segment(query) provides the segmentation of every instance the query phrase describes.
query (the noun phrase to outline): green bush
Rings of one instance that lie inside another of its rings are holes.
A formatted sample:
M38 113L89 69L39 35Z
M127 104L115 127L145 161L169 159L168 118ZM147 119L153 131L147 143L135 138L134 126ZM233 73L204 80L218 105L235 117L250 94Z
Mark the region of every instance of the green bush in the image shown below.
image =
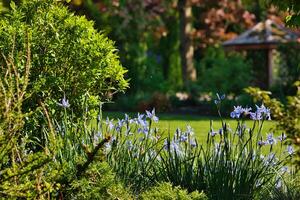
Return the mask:
M17 6L11 2L11 8L4 17L0 21L0 50L3 55L8 58L11 53L16 60L17 64L21 64L26 62L24 55L27 37L30 37L31 45L31 64L30 79L28 89L32 92L31 96L26 98L26 102L24 102L24 107L28 109L34 109L39 101L44 102L50 99L57 101L65 95L73 106L74 111L78 111L83 100L83 96L87 93L92 103L98 105L99 101L108 98L114 93L120 91L124 91L128 85L123 76L126 71L122 67L119 61L113 42L104 35L95 30L93 22L89 21L84 17L76 16L60 3L55 0L35 0L31 1L24 1ZM0 64L3 65L6 61L1 57ZM53 106L58 105L53 102Z
M75 179L71 184L71 186L66 193L67 195L67 199L77 199L81 200L88 199L88 200L93 199L101 199L112 200L119 199L128 200L133 199L129 192L125 190L121 183L116 182L115 176L108 164L105 162L98 162L92 165L91 165L89 169L85 172L81 179L77 180Z
M156 199L163 200L206 200L208 199L204 193L196 191L193 192L188 194L187 190L181 189L178 185L177 187L173 187L170 183L169 183L164 182L160 183L156 186L151 188L140 195L139 199L144 200L158 200Z
M225 54L224 50L220 48L211 48L213 47L207 49L207 51L202 61L201 68L197 71L199 71L199 83L202 88L202 92L208 92L230 94L228 93L240 94L245 87L249 86L252 78L251 69L249 63L245 62L243 58L240 54L236 53L231 53Z

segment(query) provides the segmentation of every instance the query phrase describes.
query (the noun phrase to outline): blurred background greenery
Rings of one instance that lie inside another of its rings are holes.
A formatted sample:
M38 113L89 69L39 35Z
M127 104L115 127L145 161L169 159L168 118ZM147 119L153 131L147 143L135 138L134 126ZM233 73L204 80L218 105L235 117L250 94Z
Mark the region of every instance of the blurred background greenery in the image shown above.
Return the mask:
M121 94L114 97L112 104L107 104L106 109L111 110L118 110L141 111L155 107L160 111L172 111L177 112L181 109L189 112L189 107L193 107L194 111L199 114L213 114L212 110L205 109L215 93L223 93L227 95L229 102L228 108L236 104L251 105L250 97L243 93L243 88L250 86L256 86L271 90L276 97L283 99L287 95L295 94L296 89L292 89L292 83L299 79L299 58L295 55L299 52L299 48L289 48L288 44L281 45L273 59L276 79L270 87L263 84L266 79L265 69L266 58L263 51L243 51L235 52L223 50L222 43L235 37L254 26L258 22L270 19L282 25L287 15L286 11L279 11L275 6L267 6L268 1L212 0L172 0L168 1L156 0L114 0L110 1L104 0L72 0L68 7L77 13L84 15L95 21L95 27L104 31L116 43L123 66L128 69L127 77L130 81L130 88L127 92L126 96Z
M128 70L126 78L130 80L130 87L126 93L113 96L112 102L104 106L105 110L142 111L156 107L157 111L172 111L177 113L184 111L188 113L192 112L202 115L211 115L215 112L207 107L212 104L212 100L215 93L226 94L228 102L224 107L225 111L237 104L249 105L253 103L250 97L242 91L249 86L255 86L272 91L273 96L285 101L285 96L296 94L296 89L292 87L293 83L299 79L300 73L298 44L283 44L279 46L273 56L273 72L274 80L271 86L266 84L267 75L265 70L266 60L265 51L261 49L246 51L228 51L223 48L223 42L234 38L252 27L259 22L269 19L283 26L286 17L289 16L284 6L279 3L281 10L273 6L269 6L270 1L227 0L171 0L167 1L159 0L72 0L66 1L66 5L77 14L84 15L95 22L95 28L102 31L115 42L122 65ZM3 14L9 7L10 0L2 0L0 4ZM272 2L278 5L278 1L271 1ZM297 33L297 29L291 30Z

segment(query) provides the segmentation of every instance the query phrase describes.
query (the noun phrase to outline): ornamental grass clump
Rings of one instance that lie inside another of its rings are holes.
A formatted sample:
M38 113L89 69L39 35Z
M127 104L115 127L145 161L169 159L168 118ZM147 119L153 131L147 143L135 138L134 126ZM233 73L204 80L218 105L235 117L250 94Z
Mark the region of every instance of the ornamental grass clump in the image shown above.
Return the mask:
M173 137L170 134L164 141L164 149L160 153L160 160L156 169L156 173L159 181L169 181L176 185L186 188L190 192L200 189L203 190L204 186L203 174L203 170L196 167L197 160L201 155L201 149L194 137L193 129L188 125L185 131L177 129Z
M283 188L285 176L281 176L291 167L288 165L294 153L293 147L284 145L286 138L285 133L276 138L273 133L263 134L262 129L265 120L271 120L271 115L270 110L263 105L256 107L255 111L250 108L244 108L241 106L236 106L230 116L238 121L236 129L231 129L229 124L222 118L220 110L222 98L218 96L217 105L222 123L222 125L216 132L211 121L211 127L206 142L202 143L196 140L194 130L189 126L184 130L177 129L174 134L161 132L157 129L152 127L153 121L159 121L154 112L147 111L145 115L138 115L137 118L131 119L127 116L123 120L119 120L114 124L107 123L107 127L111 127L112 133L114 140L110 144L107 156L110 164L125 184L134 188L137 193L141 192L145 187L153 185L157 182L169 182L175 186L179 186L186 189L190 192L197 191L205 191L209 198L214 199L252 199L259 198L259 194L271 186L278 187L280 182ZM249 128L244 121L250 119L254 121ZM275 145L281 146L276 148Z
M253 113L250 108L235 107L234 111L231 113L231 117L238 119L238 124L235 130L231 130L226 122L222 120L222 127L217 131L213 130L212 123L210 132L208 134L206 144L201 144L189 135L190 131L182 132L178 129L172 139L168 137L165 143L165 149L160 153L161 157L157 173L160 180L172 182L175 185L179 185L187 189L191 192L196 190L200 191L204 190L211 199L250 199L255 197L265 185L273 181L286 160L292 155L292 151L288 151L279 159L273 150L276 139L270 133L264 141L261 132L264 120L270 119L270 111L262 105ZM250 116L254 121L252 127L248 128L244 123L246 116ZM265 154L266 150L261 150L269 146L268 153ZM217 105L221 102L217 100ZM282 140L285 137L281 136Z
M140 114L135 118L131 119L127 114L123 120L118 119L114 125L108 118L106 121L106 128L112 135L112 139L106 148L108 161L118 176L123 180L125 184L131 187L133 191L138 192L155 182L154 169L160 159L159 153L162 149L161 145L162 141L161 137L158 133L158 130L152 128L152 123L158 121L158 119L155 115L155 109L151 112L147 111L146 114Z
M238 123L235 130L231 130L226 122L222 120L222 127L217 134L212 131L208 134L207 146L202 151L202 156L198 158L201 165L197 167L203 168L207 192L209 197L213 199L253 199L268 182L273 181L274 177L283 164L283 160L278 160L275 154L272 150L273 143L269 143L274 138L268 137L268 142L262 141L263 137L261 132L264 120L270 119L270 114L269 110L263 106L257 106L257 110L255 112L251 112L252 108L243 108L240 106L235 107L233 112L231 113L231 117L237 119ZM261 143L268 144L271 146L270 150L267 155L264 155ZM252 127L247 127L244 122L246 117L249 117L254 120Z

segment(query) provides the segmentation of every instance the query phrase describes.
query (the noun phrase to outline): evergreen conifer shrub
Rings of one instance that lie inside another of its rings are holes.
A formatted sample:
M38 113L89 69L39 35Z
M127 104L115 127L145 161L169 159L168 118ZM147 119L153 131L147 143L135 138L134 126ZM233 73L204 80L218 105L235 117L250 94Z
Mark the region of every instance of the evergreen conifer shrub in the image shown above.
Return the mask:
M11 8L0 20L0 49L1 55L0 64L4 65L6 60L2 57L13 57L18 66L23 66L26 61L25 54L27 37L30 37L31 47L31 65L30 78L28 89L31 94L24 103L24 107L32 109L36 107L40 101L45 102L52 100L53 104L66 96L75 111L79 108L83 100L83 96L89 96L88 101L94 105L98 105L99 101L103 101L116 92L123 91L128 87L128 83L124 78L125 69L121 66L114 43L103 34L95 29L93 22L89 21L84 16L76 16L72 13L61 3L55 0L27 0L17 5L11 2Z

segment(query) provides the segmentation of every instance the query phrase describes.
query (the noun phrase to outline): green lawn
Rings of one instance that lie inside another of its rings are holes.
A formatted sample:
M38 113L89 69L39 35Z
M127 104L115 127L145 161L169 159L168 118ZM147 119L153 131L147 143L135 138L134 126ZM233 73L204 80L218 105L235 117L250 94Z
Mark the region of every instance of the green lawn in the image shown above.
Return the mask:
M194 130L195 135L199 142L205 142L208 133L210 129L210 120L214 121L213 122L213 127L215 131L219 130L221 127L221 123L220 119L215 117L213 118L206 117L193 115L186 115L156 114L159 118L159 122L152 125L159 128L162 131L166 133L166 134L170 132L172 134L175 132L176 128L181 128L179 129L185 130L186 125L190 125ZM264 136L270 132L275 125L275 121L265 121L262 132ZM116 119L119 118L123 118L124 114L120 112L104 112L103 115L104 118L108 117ZM228 123L233 130L236 128L237 121L232 119L228 118L224 120ZM249 120L245 123L248 127L252 127L253 121ZM136 117L137 113L126 113L131 117Z

